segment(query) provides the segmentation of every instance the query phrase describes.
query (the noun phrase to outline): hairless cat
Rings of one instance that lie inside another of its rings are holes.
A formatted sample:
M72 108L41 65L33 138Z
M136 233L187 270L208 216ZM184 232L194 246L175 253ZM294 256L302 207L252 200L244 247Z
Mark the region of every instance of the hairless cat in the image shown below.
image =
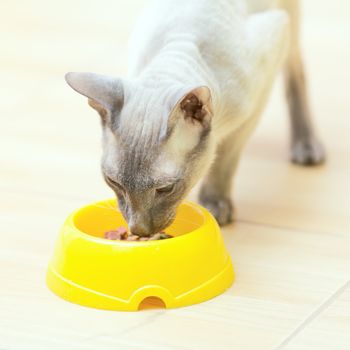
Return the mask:
M120 209L133 233L140 236L147 236L160 231L172 222L178 205L198 181L203 178L199 198L201 203L211 211L221 226L233 221L233 205L230 197L232 180L244 145L257 124L277 74L283 67L291 124L291 161L303 165L320 164L324 159L324 150L315 133L311 120L299 43L299 12L297 0L190 0L156 0L148 7L139 20L130 42L129 74L125 79L91 73L67 73L66 80L73 89L88 98L89 104L101 115L103 138L102 172L106 182L116 194Z

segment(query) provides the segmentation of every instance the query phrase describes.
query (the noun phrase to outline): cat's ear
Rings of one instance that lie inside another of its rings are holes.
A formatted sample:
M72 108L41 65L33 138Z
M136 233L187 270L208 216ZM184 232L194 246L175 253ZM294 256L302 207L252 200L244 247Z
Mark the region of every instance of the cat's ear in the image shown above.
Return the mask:
M124 99L123 84L120 79L103 75L84 72L70 72L65 75L65 79L69 86L79 93L89 98L89 105L100 113L100 114L104 119L110 113L117 112L122 108Z
M179 118L179 114L183 118L185 122L195 126L199 126L203 128L208 128L210 125L212 117L212 101L210 89L206 86L200 86L195 88L189 89L182 89L173 97L176 102L173 111Z

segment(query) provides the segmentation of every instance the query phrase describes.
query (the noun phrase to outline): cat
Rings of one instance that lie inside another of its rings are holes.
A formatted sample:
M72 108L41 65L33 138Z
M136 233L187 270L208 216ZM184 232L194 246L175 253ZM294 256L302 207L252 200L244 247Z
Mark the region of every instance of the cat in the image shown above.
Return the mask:
M200 203L211 211L220 225L229 224L233 219L233 206L230 196L232 179L238 163L242 149L257 123L264 107L277 73L284 67L286 88L291 120L291 161L303 165L312 165L322 163L325 157L324 149L316 135L311 121L299 44L298 31L299 22L298 1L294 0L268 1L218 0L156 0L149 6L139 20L130 42L129 74L125 79L91 73L71 72L66 74L66 81L74 90L87 97L90 105L100 114L103 133L102 172L105 180L117 196L119 207L133 233L140 236L146 236L162 230L174 220L177 207L197 182L203 178L199 196Z

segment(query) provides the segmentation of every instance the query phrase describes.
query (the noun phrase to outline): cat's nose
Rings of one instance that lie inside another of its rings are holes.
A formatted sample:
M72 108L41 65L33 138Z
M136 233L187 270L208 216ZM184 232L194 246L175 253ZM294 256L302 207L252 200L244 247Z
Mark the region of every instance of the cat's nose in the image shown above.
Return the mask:
M130 230L132 234L140 236L148 236L152 234L151 230L145 225L141 223L129 223Z

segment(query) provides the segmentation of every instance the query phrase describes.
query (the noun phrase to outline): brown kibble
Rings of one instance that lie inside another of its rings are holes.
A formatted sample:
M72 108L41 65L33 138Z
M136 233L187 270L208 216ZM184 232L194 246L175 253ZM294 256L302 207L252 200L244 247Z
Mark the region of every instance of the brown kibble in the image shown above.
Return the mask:
M120 235L118 231L114 231L114 230L112 231L108 231L104 233L104 237L105 239L114 240L120 240Z
M152 236L148 238L150 239L148 240L159 240L161 236L161 233L157 233Z
M126 240L128 237L128 232L123 232L125 233L120 234L120 239L122 240Z
M130 235L127 237L127 241L135 241L139 240L139 236L135 235Z
M129 233L126 227L122 226L121 226L114 230L108 231L104 233L104 238L110 240L117 240L138 241L151 241L171 238L174 237L164 232L163 231L155 234L149 237L140 237L131 233Z
M119 227L115 230L122 235L126 233L127 234L128 232L126 227L122 226Z
M172 238L174 237L164 232L163 232L161 233L160 234L159 239L165 239Z

